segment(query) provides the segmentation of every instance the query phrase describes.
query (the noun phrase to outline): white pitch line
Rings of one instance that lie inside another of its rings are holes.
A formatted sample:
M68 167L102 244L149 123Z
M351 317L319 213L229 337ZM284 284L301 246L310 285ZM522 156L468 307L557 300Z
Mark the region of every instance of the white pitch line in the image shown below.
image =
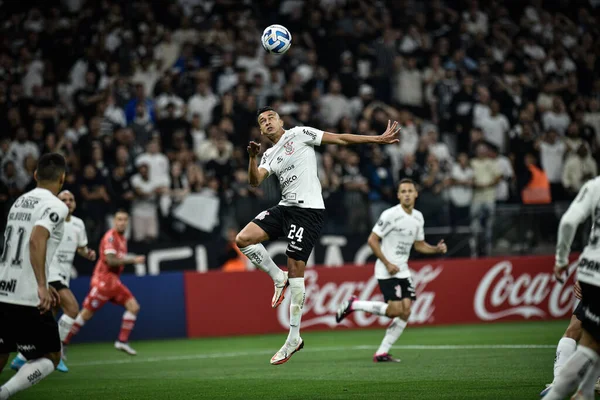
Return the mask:
M131 357L126 359L106 360L99 360L69 363L69 367L79 367L105 365L113 365L139 363L146 363L170 361L200 360L204 359L229 358L249 356L270 355L276 350L273 349L258 350L245 352L205 353L186 355L160 356L143 358L135 357ZM393 349L404 350L462 350L481 349L485 350L502 349L554 349L556 345L530 345L525 344L521 345L404 345L394 346ZM354 350L371 350L376 348L376 346L368 345L361 345L359 346L346 346L326 347L306 348L301 352L328 352Z

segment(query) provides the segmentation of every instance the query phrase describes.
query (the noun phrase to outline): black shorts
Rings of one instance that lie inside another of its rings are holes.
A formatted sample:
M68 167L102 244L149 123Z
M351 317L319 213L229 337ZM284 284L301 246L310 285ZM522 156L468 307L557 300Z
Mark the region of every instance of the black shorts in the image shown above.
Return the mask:
M388 279L382 279L378 280L380 289L384 297L385 302L392 301L399 301L406 298L410 298L412 301L416 300L416 295L415 290L413 286L411 278L392 278Z
M48 353L61 352L61 342L59 336L57 323L53 315L50 311L43 314L35 307L10 304L0 302L0 346L0 354L8 353L18 351L22 353L25 358L30 360L39 358Z
M289 258L300 261L307 261L320 235L324 219L324 210L320 209L314 209L277 205L262 212L252 221L264 230L268 235L270 240L275 240L284 236L289 243L285 253Z
M583 312L583 304L580 300L579 302L573 313L573 314L580 322L581 320L582 322L584 313Z
M600 342L600 287L581 282L580 283L582 294L582 299L580 304L583 304L582 309L582 328L586 330L595 340Z
M69 287L64 284L60 281L54 281L47 283L59 292L64 289L69 289Z

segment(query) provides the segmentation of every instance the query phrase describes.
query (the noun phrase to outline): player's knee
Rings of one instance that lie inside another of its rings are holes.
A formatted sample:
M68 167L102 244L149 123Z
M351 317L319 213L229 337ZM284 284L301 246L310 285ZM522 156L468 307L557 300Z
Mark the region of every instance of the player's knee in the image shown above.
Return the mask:
M76 302L72 304L66 304L63 308L63 313L71 318L75 319L77 316L79 312L79 308Z
M393 303L389 303L388 306L386 310L386 315L388 318L392 318L399 317L402 315L402 308L397 305Z
M255 244L253 238L249 234L244 231L241 232L236 235L236 244L239 249Z
M399 318L407 322L410 317L411 313L411 309L409 306L408 308L404 308L401 312L399 316Z
M127 308L128 311L136 315L139 313L141 308L138 302L136 301L135 301L130 304L129 305Z

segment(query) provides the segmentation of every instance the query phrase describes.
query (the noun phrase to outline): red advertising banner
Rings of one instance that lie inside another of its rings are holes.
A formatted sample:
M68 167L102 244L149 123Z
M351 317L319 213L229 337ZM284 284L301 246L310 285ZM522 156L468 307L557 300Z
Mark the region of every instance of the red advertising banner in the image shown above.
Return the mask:
M417 295L409 322L416 325L448 324L537 319L561 319L569 316L574 306L573 286L575 265L571 265L569 278L563 286L552 278L553 256L532 256L477 259L447 259L410 263ZM231 273L215 272L204 273L186 272L184 278L188 337L254 334L285 331L289 325L289 297L274 311L270 306L273 289L271 278L259 271ZM387 326L389 318L355 312L341 324L335 323L335 313L340 303L356 294L361 300L383 300L377 281L373 275L373 265L330 268L309 268L305 274L306 296L301 329L318 329Z

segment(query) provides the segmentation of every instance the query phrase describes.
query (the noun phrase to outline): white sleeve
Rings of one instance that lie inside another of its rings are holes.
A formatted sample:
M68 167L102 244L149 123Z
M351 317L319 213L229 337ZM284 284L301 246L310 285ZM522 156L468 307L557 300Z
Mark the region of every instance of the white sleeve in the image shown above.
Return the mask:
M390 213L387 209L381 215L378 221L371 231L381 238L385 237L388 234L392 231L393 227L392 223L392 219Z
M273 173L273 172L270 166L270 161L271 161L269 156L266 151L262 156L259 166L258 164L258 168L262 168L266 170L267 171L269 176Z
M298 133L298 135L301 139L301 141L312 146L317 146L321 145L322 140L324 131L315 128L303 126L295 128Z
M87 246L88 242L88 241L85 224L84 224L82 220L81 225L81 229L79 237L78 246L79 247L83 247Z
M593 207L592 184L595 181L589 181L582 187L577 196L573 201L566 212L562 217L559 225L555 261L556 265L566 265L568 262L568 257L570 252L573 239L578 227L591 213Z
M418 228L415 241L423 241L425 240L424 229L424 220L419 221L421 222Z
M64 223L65 218L68 214L68 207L61 202L54 202L46 207L40 219L35 222L34 226L40 226L45 228L51 235L55 228Z

